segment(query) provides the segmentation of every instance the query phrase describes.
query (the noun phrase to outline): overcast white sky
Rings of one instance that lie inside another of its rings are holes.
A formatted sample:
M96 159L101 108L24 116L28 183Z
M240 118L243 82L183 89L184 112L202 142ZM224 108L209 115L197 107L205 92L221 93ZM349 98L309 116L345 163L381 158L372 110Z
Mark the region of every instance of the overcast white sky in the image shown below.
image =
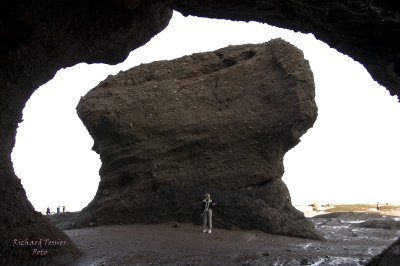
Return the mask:
M316 99L319 110L318 121L301 139L301 143L285 155L285 173L283 179L288 186L294 204L327 203L365 203L388 202L400 204L399 193L400 185L398 163L400 144L398 140L400 129L400 104L385 89L374 82L363 66L320 41L316 40L312 34L302 34L254 22L248 23L190 17L184 17L175 11L169 26L144 46L132 52L126 61L116 66L100 64L79 64L70 68L60 70L53 79L36 91L26 105L23 115L24 122L19 125L16 143L12 156L16 173L21 180L29 199L37 211L44 211L48 205L54 212L57 206L66 205L69 211L79 210L87 205L94 196L98 188L100 161L98 155L91 150L93 142L77 115L75 108L81 97L109 75L114 75L142 63L176 58L198 52L210 51L230 45L265 42L273 38L280 37L302 49L313 70L316 87Z

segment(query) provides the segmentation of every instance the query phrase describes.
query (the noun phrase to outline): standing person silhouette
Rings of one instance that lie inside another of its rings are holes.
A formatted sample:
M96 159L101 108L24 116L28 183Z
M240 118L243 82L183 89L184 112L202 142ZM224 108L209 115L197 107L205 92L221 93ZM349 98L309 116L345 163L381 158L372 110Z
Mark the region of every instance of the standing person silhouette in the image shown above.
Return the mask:
M64 204L63 206L63 212L65 212L65 210L66 206Z
M47 207L46 214L46 215L50 215L50 207Z
M205 194L205 198L202 203L202 207L203 225L203 233L205 233L208 231L209 234L211 234L212 224L212 208L217 204L212 202L210 194L206 193L208 194ZM208 221L209 228L207 231L207 219Z

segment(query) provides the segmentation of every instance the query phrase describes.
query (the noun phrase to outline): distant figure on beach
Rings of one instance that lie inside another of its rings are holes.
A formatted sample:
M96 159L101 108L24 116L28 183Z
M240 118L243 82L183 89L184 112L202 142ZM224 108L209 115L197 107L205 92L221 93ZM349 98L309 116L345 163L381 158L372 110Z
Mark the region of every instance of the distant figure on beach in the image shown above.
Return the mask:
M378 201L376 207L377 211L380 211L380 203Z
M212 209L216 204L217 203L212 203L211 197L209 193L205 194L205 198L202 203L202 207L203 225L203 233L205 233L208 231L211 235L212 223ZM207 222L208 221L209 228L207 231Z
M65 212L65 207L67 206L63 205L63 212Z
M60 213L60 206L58 206L57 209L57 213Z
M50 208L48 207L47 206L46 215L50 215Z

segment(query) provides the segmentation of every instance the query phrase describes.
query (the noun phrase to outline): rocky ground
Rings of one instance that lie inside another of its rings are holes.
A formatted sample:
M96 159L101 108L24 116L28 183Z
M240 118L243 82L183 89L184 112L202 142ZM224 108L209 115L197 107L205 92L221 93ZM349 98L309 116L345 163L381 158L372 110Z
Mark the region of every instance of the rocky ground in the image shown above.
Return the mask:
M325 237L327 241L320 241L273 235L254 230L228 230L215 228L211 234L203 234L200 226L189 224L170 223L150 225L113 225L70 230L63 230L84 254L73 262L65 262L65 264L76 265L215 265L364 265L371 258L379 253L400 236L400 217L383 215L376 213L359 213L355 212L345 213L338 212L320 215L309 218L315 225L320 234ZM59 226L64 226L68 224L68 217L74 214L52 215L52 222Z

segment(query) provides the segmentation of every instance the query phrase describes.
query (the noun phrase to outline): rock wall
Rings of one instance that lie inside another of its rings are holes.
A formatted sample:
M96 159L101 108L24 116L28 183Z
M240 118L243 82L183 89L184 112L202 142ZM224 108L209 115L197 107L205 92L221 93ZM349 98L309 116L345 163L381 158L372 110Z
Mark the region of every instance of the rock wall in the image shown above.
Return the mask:
M48 238L66 240L71 245L51 250L44 256L40 256L40 263L44 263L54 255L59 254L78 253L65 234L50 225L46 218L35 212L27 197L19 179L14 174L10 155L15 142L16 129L22 117L22 111L26 102L37 87L51 79L58 69L82 62L102 62L113 64L124 60L130 51L142 45L167 25L171 15L171 10L155 1L129 1L129 6L122 1L103 0L99 1L86 1L68 0L52 1L48 0L32 1L14 0L16 1L1 1L0 8L0 156L0 264L18 263L22 261L38 259L30 249L13 246L13 239L23 239L36 240Z
M78 114L94 140L94 150L99 153L102 161L100 184L95 198L82 212L76 223L77 227L85 227L91 224L156 223L174 220L181 222L200 223L201 203L206 192L211 193L218 205L214 214L215 226L229 228L233 226L249 229L259 229L271 233L310 238L320 238L311 222L292 206L288 190L282 180L284 154L298 143L300 138L313 124L317 116L317 109L314 99L314 85L312 73L300 50L280 39L276 39L261 45L234 46L207 53L196 54L171 61L163 61L139 66L115 76L110 76L82 98L77 108Z

